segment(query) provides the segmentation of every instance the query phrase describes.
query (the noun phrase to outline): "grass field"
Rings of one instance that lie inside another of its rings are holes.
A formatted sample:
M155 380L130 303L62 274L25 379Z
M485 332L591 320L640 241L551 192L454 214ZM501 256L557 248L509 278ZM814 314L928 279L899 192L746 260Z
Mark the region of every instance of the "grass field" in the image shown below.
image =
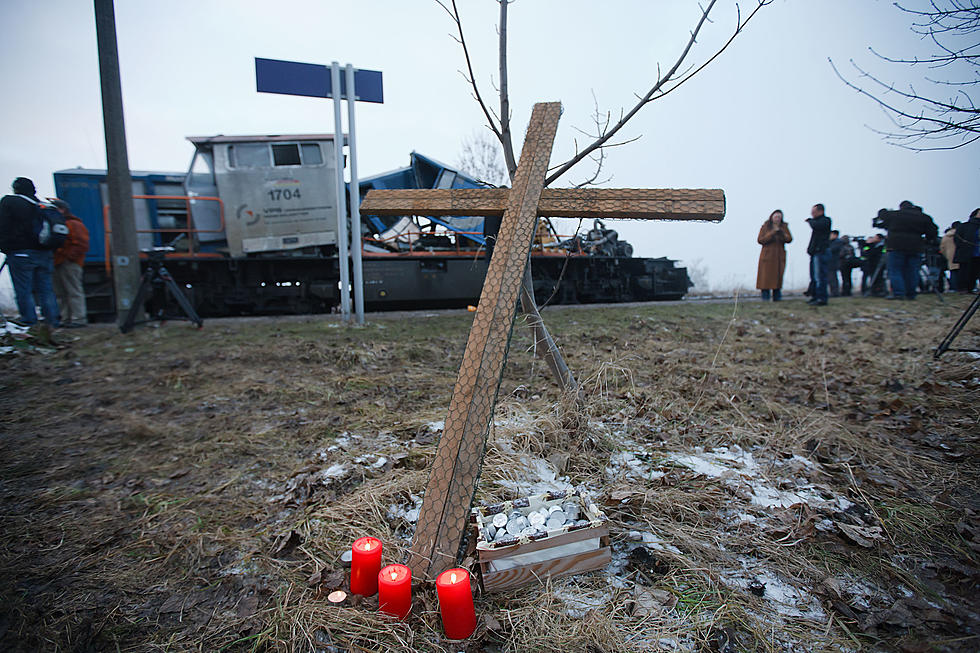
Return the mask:
M842 299L819 311L794 301L555 308L544 315L587 393L584 406L564 401L518 319L487 451L478 501L510 498L549 487L584 486L609 515L614 562L602 571L477 598L478 632L465 645L443 641L434 592L420 588L409 621L394 624L374 611L377 601L329 607L324 595L345 582L340 555L356 536L373 533L384 541L389 562L405 555L472 315L462 312L372 317L368 326L346 329L330 318L211 320L201 332L176 323L123 336L108 327L87 329L67 350L3 356L0 452L0 649L12 651L527 651L547 648L556 651L974 651L980 649L980 489L980 360L956 353L933 362L930 351L969 299L921 297L916 303ZM980 341L975 323L962 336L964 343Z

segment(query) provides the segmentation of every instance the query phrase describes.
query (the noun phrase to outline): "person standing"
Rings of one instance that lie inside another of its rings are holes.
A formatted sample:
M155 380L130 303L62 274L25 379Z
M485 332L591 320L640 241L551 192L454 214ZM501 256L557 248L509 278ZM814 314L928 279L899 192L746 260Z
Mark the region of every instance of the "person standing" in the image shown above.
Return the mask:
M839 273L841 270L841 255L844 243L840 238L839 230L831 230L828 248L830 255L828 269L828 274L829 294L833 297L840 297L840 284Z
M949 272L949 285L950 291L955 291L959 289L959 263L955 262L956 242L955 236L957 229L961 223L960 221L954 221L950 227L945 232L941 239L940 246L940 250L946 261Z
M786 262L785 244L792 242L792 236L783 219L783 212L775 209L761 228L757 239L762 248L759 259L757 278L757 287L761 292L762 301L781 301L781 292Z
M813 305L822 306L828 304L828 275L830 254L829 250L830 234L832 223L831 218L825 214L825 207L821 202L811 208L811 218L807 219L812 231L807 251L811 258L811 273L813 280L813 295L807 303Z
M956 249L954 260L960 264L959 277L960 285L958 289L962 292L972 292L980 275L980 207L971 213L969 220L961 224L957 229L955 237Z
M866 239L862 248L862 294L877 297L882 297L886 296L882 260L885 253L884 248L884 239L881 234L875 233Z
M845 236L840 237L840 245L839 263L841 279L840 295L844 298L852 295L852 273L853 269L860 266L860 259L855 255L854 248L849 236Z
M52 286L53 258L51 250L40 249L36 230L41 220L40 208L34 184L30 179L19 177L12 184L13 194L0 198L0 249L5 255L10 271L21 321L24 325L33 326L38 323L36 302L40 305L47 329L58 326L58 306Z
M86 301L83 280L84 259L89 247L89 233L81 219L71 213L70 206L62 200L53 200L52 203L64 217L69 233L66 241L53 255L54 268L53 283L60 310L60 321L65 328L83 327L87 325Z
M924 213L921 208L908 201L902 201L898 211L888 211L883 215L882 224L887 232L885 243L887 251L887 265L891 291L890 299L900 299L915 300L922 258L928 244L938 242L938 228L930 216Z

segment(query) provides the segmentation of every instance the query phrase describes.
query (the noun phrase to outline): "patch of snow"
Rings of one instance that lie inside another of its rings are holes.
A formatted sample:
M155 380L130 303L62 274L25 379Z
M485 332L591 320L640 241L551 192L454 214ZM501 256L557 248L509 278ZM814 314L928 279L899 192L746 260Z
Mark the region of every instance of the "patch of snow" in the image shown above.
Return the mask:
M769 508L783 508L802 503L808 503L806 496L795 492L777 490L760 482L749 483L752 491L751 504Z
M525 473L513 479L506 479L497 481L498 485L515 492L521 496L531 496L552 491L572 490L573 486L568 482L568 477L560 476L550 462L544 459L526 456L522 456L517 467Z
M433 433L443 432L445 425L444 420L439 420L437 421L432 421L427 423L426 425L429 431Z
M630 531L628 536L634 541L642 542L648 549L659 551L665 551L681 555L683 554L677 547L665 542L659 537L650 532Z
M744 488L748 490L745 494L751 505L763 508L785 508L800 503L815 507L832 507L840 511L852 505L846 498L832 495L827 500L818 489L801 478L780 480L784 482L789 480L795 487L790 490L779 489L763 475L762 470L751 452L742 449L737 446L722 447L706 452L698 447L693 454L670 454L668 459L701 475L721 480L728 486L736 490ZM819 468L817 463L795 454L788 462L815 471Z
M409 494L410 503L396 504L390 504L387 516L390 521L395 521L399 519L403 519L410 524L414 524L418 521L422 500L421 495Z
M723 582L730 587L747 590L750 585L757 583L764 586L763 598L780 616L801 618L819 622L826 622L827 618L819 600L806 591L797 587L770 570L764 568L756 561L747 558L742 561L744 569L721 575Z
M646 454L639 452L621 451L612 455L605 471L606 478L615 479L622 477L653 481L664 477L665 473L661 471L652 469L652 465L643 459L650 457Z
M721 478L731 471L731 468L715 463L709 461L695 455L672 455L670 460L690 469L695 472L702 475L715 478Z
M28 332L29 328L28 326L20 326L10 321L5 321L0 327L0 334L7 335L7 334L14 335L22 335Z
M674 454L669 456L669 460L690 469L696 473L713 478L723 478L738 475L749 477L758 476L759 468L751 452L744 451L738 445L731 447L722 447L714 449L710 452L705 452L700 448L696 448L694 454Z
M349 471L348 465L341 463L336 463L316 474L324 479L339 479L345 477Z
M815 463L806 458L803 457L795 453L790 460L801 463L805 466L811 469L815 467Z
M609 603L612 597L611 590L588 592L570 583L556 589L552 595L565 605L564 613L572 618L581 619L591 610L598 609Z

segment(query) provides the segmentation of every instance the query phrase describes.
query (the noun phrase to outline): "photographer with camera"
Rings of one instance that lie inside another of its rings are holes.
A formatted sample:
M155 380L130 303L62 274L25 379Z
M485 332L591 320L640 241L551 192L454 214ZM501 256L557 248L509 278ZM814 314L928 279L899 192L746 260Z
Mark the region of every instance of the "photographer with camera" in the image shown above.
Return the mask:
M866 239L858 239L858 245L860 249L862 276L861 291L864 296L884 297L886 295L882 262L885 251L884 244L884 239L881 234L873 234Z
M929 246L938 250L938 228L930 216L924 213L921 208L908 201L902 201L897 211L888 210L880 213L874 225L886 230L887 265L891 289L890 299L900 299L915 300L920 269L923 254Z
M958 226L955 235L955 250L954 261L960 264L959 277L959 291L968 293L973 291L980 276L980 207L972 212L969 219Z

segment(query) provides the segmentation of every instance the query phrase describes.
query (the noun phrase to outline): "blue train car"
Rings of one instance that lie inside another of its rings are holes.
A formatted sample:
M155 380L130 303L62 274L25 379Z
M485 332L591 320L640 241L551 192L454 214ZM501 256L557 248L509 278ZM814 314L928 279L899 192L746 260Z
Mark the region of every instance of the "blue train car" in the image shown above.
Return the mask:
M77 168L54 172L56 195L70 204L74 213L83 220L90 233L90 248L86 258L86 262L101 263L105 262L106 246L106 233L104 215L104 207L108 205L105 170ZM177 221L174 213L181 214L183 203L163 200L158 201L136 200L134 206L141 248L162 245L160 237L147 232L175 226ZM132 171L133 196L155 195L168 196L183 196L185 173L165 172Z

